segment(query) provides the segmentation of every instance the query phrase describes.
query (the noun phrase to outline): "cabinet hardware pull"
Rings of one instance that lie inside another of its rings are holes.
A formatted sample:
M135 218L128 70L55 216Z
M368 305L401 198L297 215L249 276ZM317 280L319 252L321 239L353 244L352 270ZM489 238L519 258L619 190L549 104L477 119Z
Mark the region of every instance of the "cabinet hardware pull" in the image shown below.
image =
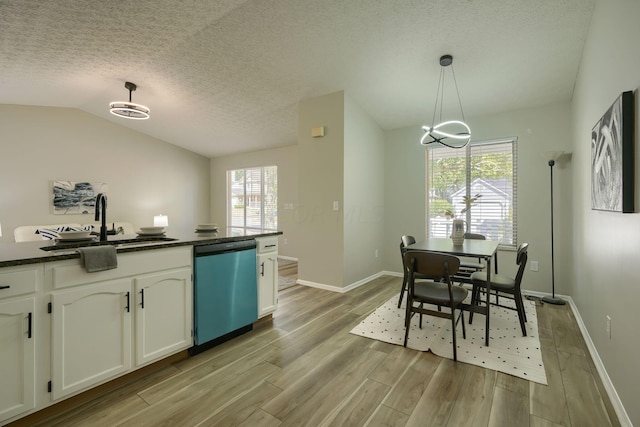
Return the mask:
M32 314L30 311L28 314L28 339L31 339L32 337Z
M1 287L0 285L0 290L3 289L9 289L10 287L10 285L2 285Z
M141 299L141 304L140 304L142 309L144 309L144 289L143 287L140 291Z
M261 276L264 276L264 268L265 264L263 261L261 264Z
M130 312L130 292L127 292L126 295L126 307L125 307L127 312Z
M271 244L269 245L265 245L266 248L270 247L274 247L277 245L275 244Z

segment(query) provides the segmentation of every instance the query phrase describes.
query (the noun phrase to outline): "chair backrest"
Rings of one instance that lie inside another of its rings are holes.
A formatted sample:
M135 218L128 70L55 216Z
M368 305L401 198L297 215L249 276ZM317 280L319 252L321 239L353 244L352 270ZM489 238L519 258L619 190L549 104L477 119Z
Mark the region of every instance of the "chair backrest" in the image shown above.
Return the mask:
M410 273L416 273L427 276L438 277L444 277L450 283L449 277L455 275L458 271L460 264L460 259L452 255L423 251L408 250L403 254L403 259L405 267Z
M405 265L404 264L404 254L406 251L406 247L416 242L414 237L410 235L404 235L401 237L400 250L401 256L403 264L403 270L405 275L405 279L406 281L408 271Z
M464 239L484 240L486 240L486 238L484 235L476 233L472 233L466 232L468 233L464 233Z
M528 257L528 249L529 243L521 243L517 249L516 262L519 267L516 276L515 280L516 284L515 283L516 289L520 287L521 282L525 269Z
M410 245L416 243L416 241L414 237L410 235L403 235L401 238L401 243L402 247L405 247Z

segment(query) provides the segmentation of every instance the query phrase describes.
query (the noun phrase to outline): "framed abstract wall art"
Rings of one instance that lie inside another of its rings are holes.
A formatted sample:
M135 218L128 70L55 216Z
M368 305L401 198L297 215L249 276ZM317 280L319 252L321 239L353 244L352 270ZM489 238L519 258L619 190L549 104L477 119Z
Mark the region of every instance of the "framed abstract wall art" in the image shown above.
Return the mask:
M95 214L95 199L98 193L107 193L107 184L99 182L83 182L61 181L52 181L52 204L54 214Z
M628 213L634 212L634 101L633 92L627 90L619 96L592 129L591 140L591 204L593 210L598 210Z

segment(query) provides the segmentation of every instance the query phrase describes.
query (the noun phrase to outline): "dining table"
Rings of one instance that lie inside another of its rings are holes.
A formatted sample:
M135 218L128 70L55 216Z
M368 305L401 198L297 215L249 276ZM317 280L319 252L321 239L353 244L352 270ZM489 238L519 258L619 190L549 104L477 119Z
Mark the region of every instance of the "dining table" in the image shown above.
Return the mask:
M461 245L454 245L452 238L427 238L406 247L406 250L412 250L434 252L448 254L460 257L471 257L484 260L486 264L487 279L486 294L486 304L483 306L477 305L463 304L463 309L472 312L485 315L485 346L489 347L490 321L491 265L493 259L497 269L497 251L499 242L490 240L465 239Z

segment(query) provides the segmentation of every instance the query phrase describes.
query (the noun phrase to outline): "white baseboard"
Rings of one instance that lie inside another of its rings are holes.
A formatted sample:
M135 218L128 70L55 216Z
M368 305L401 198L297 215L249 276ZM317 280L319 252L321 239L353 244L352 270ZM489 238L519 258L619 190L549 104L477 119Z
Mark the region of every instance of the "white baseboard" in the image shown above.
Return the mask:
M341 287L314 282L303 280L298 279L297 284L321 289L341 293L345 293L349 291L357 288L371 281L384 275L383 271L375 274L364 279L360 280L345 287Z
M613 406L621 426L627 426L632 427L633 425L622 403L601 359L576 306L574 300L569 296L556 294L556 296L566 301L570 306L593 361L595 365L604 387ZM527 291L523 290L523 294L539 297L549 296L552 294L534 291Z

